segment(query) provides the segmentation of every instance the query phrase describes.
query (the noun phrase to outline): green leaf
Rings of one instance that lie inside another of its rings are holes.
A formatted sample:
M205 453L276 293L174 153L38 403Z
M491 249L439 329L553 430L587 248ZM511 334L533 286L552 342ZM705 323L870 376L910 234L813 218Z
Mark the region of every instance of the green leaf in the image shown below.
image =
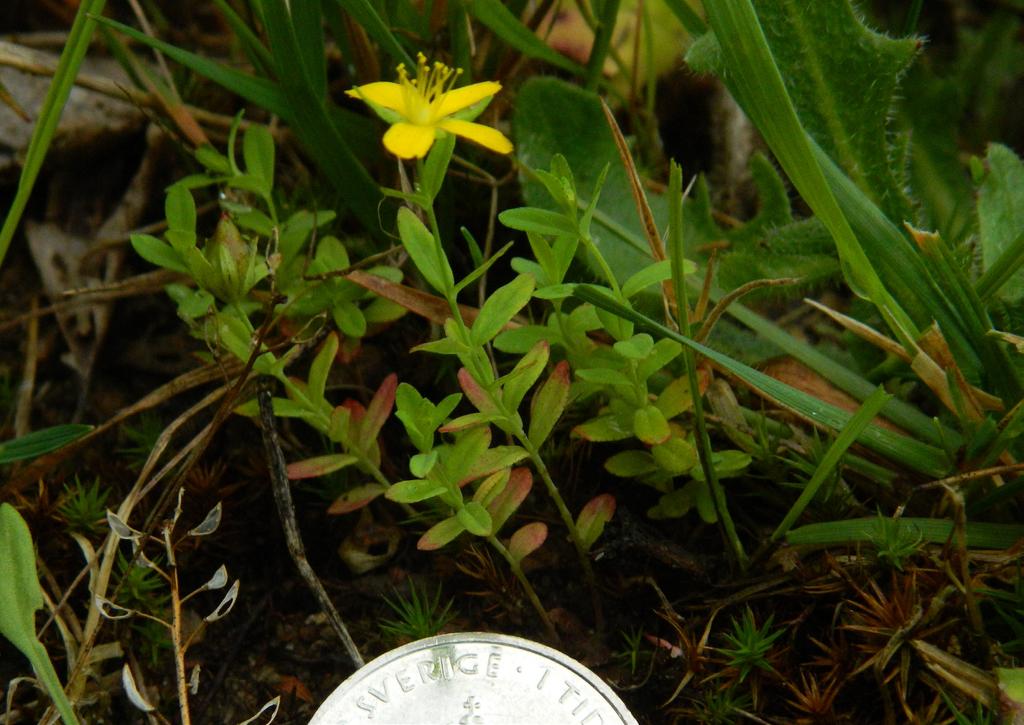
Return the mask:
M527 556L534 552L545 542L548 532L547 525L542 522L533 522L523 526L514 533L510 540L508 550L514 562L518 564Z
M327 510L327 514L339 515L353 512L366 506L381 495L385 493L387 489L379 483L368 483L356 487L347 491L337 498Z
M36 571L35 554L31 535L27 525L16 509L4 502L0 507L0 581L4 582L0 589L0 633L28 658L40 682L52 699L66 725L77 725L78 721L45 648L38 639L35 632L34 613L44 605L43 596Z
M735 450L714 451L710 460L715 473L718 478L734 477L743 473L750 464L752 460L751 456L743 451ZM704 481L704 471L700 464L696 464L690 471L691 476L697 481Z
M397 220L400 237L405 248L425 280L439 293L446 294L451 290L454 284L454 277L446 256L439 248L432 234L418 217L405 206L398 211Z
M324 399L324 392L327 380L339 347L339 340L336 334L328 335L310 366L307 388L307 394L314 403L321 403Z
M287 475L290 480L294 480L324 476L356 463L360 461L358 457L350 454L330 454L292 463L287 466Z
M615 142L604 116L598 95L553 77L532 77L519 88L513 124L517 155L524 170L550 167L556 154L564 154L576 178L576 205L583 210L595 195L598 182L608 168L590 232L593 241L621 281L653 263L633 200L628 179L620 161ZM527 171L521 178L524 199L530 207L548 209L555 213L564 214L541 180ZM663 197L651 194L649 200L656 220L665 218L666 206ZM600 269L589 254L583 258L594 274L602 274ZM569 234L561 221L558 234ZM504 214L499 217L506 223Z
M501 379L502 395L503 402L510 411L517 411L526 394L543 372L548 361L550 353L550 346L547 341L541 340L531 348L529 352L521 358L512 371Z
M1000 144L990 144L986 158L987 175L979 190L977 210L979 222L980 242L983 271L988 274L992 271L1014 270L1003 256L1024 231L1024 165L1011 149ZM1024 297L1024 276L1019 271L1020 259L1018 254L1016 273L1004 278L998 292L999 299L1010 304L1019 303ZM983 288L979 282L979 293Z
M803 127L867 195L897 224L914 218L904 192L903 159L893 149L888 129L900 78L912 62L920 46L919 38L892 38L867 28L848 0L819 0L811 4L790 0L758 0L757 16ZM723 57L708 48L696 48L692 54L693 61ZM697 70L714 70L718 75L724 68L694 63ZM701 45L718 42L711 33L700 38Z
M424 479L413 479L399 482L388 488L385 495L390 500L400 503L415 503L436 497L448 490L446 486L435 481Z
M634 432L632 425L632 421L624 420L617 414L603 414L576 426L572 429L572 434L591 442L610 442L624 440L633 436Z
M596 287L579 285L574 296L623 316L642 326L656 336L673 339L718 364L770 399L796 412L804 418L837 430L846 425L851 414L792 387L667 328L663 325L624 306ZM947 474L950 466L942 450L909 437L897 434L870 424L858 438L859 442L871 449L916 471L938 478Z
M475 345L483 345L491 341L501 330L529 301L532 296L535 285L534 277L527 275L519 275L512 281L494 291L484 303L471 329L471 342Z
M613 475L626 478L633 478L656 472L660 469L651 454L645 451L633 450L619 452L605 461L604 468Z
M589 551L602 532L606 523L613 517L616 507L616 500L611 494L602 494L593 498L583 507L576 521L576 525L580 541L585 552Z
M654 342L652 337L645 333L638 333L629 339L619 341L613 344L613 348L618 354L625 358L633 360L641 360L650 355L654 348ZM677 349L676 354L680 351Z
M677 476L691 470L700 469L700 464L696 447L687 439L674 435L663 443L652 447L651 454L661 469L673 476Z
M649 287L657 285L666 280L671 279L671 261L666 259L647 266L634 274L622 285L621 292L626 298L630 298ZM691 261L689 274L697 270Z
M253 124L247 129L243 138L243 154L247 173L259 180L260 192L264 197L268 197L273 189L275 148L273 138L269 130L261 124Z
M467 531L476 536L489 536L492 532L492 520L490 515L486 508L480 503L476 501L469 501L465 506L457 511L456 516L459 521Z
M191 192L181 185L175 184L168 189L165 201L165 212L168 229L175 232L182 232L187 235L191 235L194 241L196 229L197 213L194 199Z
M84 424L65 424L32 432L21 437L0 443L0 465L20 460L31 459L58 449L81 437L93 429L93 426Z
M881 520L876 516L856 519L809 524L789 531L786 535L786 540L790 545L833 546L877 541L884 537L883 526L891 525L892 520ZM967 546L973 548L996 549L1006 549L1013 546L1024 537L1024 525L967 521L965 528ZM906 517L895 520L909 534L918 534L923 542L938 544L946 544L954 534L954 523L948 520ZM889 537L896 536L898 532L889 532Z
M563 360L558 363L548 378L535 393L531 405L528 438L533 446L539 448L550 434L555 424L561 416L568 401L570 386L568 363Z
M428 204L432 203L441 189L455 145L456 138L454 134L447 134L442 138L436 141L427 156L419 182L420 188Z
M642 441L650 445L654 445L665 442L670 437L670 431L667 420L656 406L649 404L635 410L633 418L633 427L635 435Z
M146 234L131 234L130 239L132 246L141 257L152 264L181 273L187 273L187 269L178 253L168 244L153 236Z
M464 525L455 515L440 522L429 529L419 540L417 544L417 549L427 551L439 549L453 540L466 530Z
M505 210L499 214L499 220L507 227L529 233L556 236L562 235L571 236L576 236L578 231L574 222L562 213L534 207L523 207Z
M533 478L528 468L513 468L503 489L486 504L487 509L491 516L494 534L498 532L526 498L533 486Z

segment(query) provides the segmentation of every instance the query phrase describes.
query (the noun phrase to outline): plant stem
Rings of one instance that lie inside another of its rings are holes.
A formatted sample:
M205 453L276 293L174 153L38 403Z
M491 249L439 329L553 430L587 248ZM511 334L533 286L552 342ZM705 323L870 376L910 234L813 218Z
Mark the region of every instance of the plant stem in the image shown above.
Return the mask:
M172 557L170 571L170 580L172 615L170 627L173 645L181 725L191 725L188 695L188 681L185 663L185 646L182 640L182 617L180 593L177 570Z
M737 563L742 570L746 569L749 561L728 509L725 494L713 465L711 447L703 411L703 402L696 369L696 356L690 348L685 348L683 353L691 394L697 438L697 446L701 466L712 495L725 537L732 549ZM681 318L678 322L683 335L691 337L691 322L686 292L682 230L683 201L681 168L673 162L670 174L670 221L669 240L672 275L677 301L677 313Z
M513 573L519 582L545 627L549 636L554 642L558 642L560 638L555 628L534 589L519 564L507 549L493 534L486 538L492 547L505 559Z

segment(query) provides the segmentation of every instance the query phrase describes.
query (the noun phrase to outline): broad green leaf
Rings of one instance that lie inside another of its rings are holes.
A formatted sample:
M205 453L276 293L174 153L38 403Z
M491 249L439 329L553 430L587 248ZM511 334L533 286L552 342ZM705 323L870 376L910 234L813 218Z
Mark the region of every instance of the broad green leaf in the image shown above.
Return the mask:
M610 413L600 415L574 427L572 431L573 435L591 442L609 442L628 439L634 435L632 421L622 419L619 415Z
M507 227L529 233L554 236L576 236L578 232L575 223L563 213L534 207L524 207L505 210L499 214L499 220Z
M512 470L503 489L490 501L486 505L492 519L494 533L498 532L526 498L533 486L533 478L529 469L521 467Z
M550 434L555 424L561 416L568 401L570 387L568 363L563 360L558 363L548 378L535 393L531 404L528 437L532 445L539 448Z
M424 479L412 479L393 484L386 492L386 497L390 500L400 503L415 503L436 497L443 493L447 490L446 486L435 481Z
M627 359L636 360L641 360L647 357L653 350L654 346L654 342L650 335L643 333L638 333L629 339L616 342L613 346L614 351Z
M45 648L36 636L34 619L35 611L43 607L43 596L36 571L34 547L28 526L15 508L3 502L0 506L0 581L4 582L0 589L0 633L28 658L40 682L52 699L66 725L77 725L78 721Z
M187 269L178 253L168 244L153 236L146 234L131 234L130 239L132 246L141 257L152 264L181 273L187 273Z
M260 193L268 198L273 188L275 148L273 138L269 131L264 125L254 124L247 129L243 138L243 155L246 167L246 172L260 181Z
M339 339L334 333L328 335L310 366L307 387L307 395L316 403L323 402L325 386L339 346Z
M653 456L645 451L629 450L619 452L605 461L604 466L607 471L616 476L627 478L633 478L656 472L659 468Z
M93 426L84 424L65 424L32 432L18 438L6 441L0 443L0 465L20 460L31 459L58 449L81 437L93 429Z
M671 278L671 263L668 259L654 263L637 272L624 282L621 289L623 296L629 298L647 288L660 283ZM695 265L689 262L691 275L696 269Z
M460 485L491 474L498 470L512 466L528 457L527 451L519 446L496 446L485 451L468 462L468 469L459 480Z
M541 340L528 353L521 358L512 371L501 379L503 403L512 411L516 411L527 393L543 372L550 356L550 346L547 341Z
M654 445L665 442L670 436L669 425L661 411L655 405L649 404L635 410L633 418L633 427L635 435L642 441L650 445Z
M689 440L674 434L663 443L653 446L651 450L651 455L661 469L673 476L677 476L689 471L701 468L696 447Z
M888 128L900 79L921 46L918 38L893 38L869 29L847 0L818 0L810 4L788 0L757 0L757 16L803 126L864 192L897 224L913 218L904 191L903 160L893 148ZM698 60L721 59L721 51L701 46L718 43L714 34L705 34L687 57L698 70L722 72L723 66L712 67Z
M432 234L415 214L405 206L398 211L397 221L400 237L405 248L425 280L437 291L443 294L452 289L454 282L454 277L447 259L438 246Z
M750 464L752 460L751 456L742 450L731 450L714 451L711 458L711 463L717 478L726 478L738 476L743 473ZM704 481L704 470L698 463L690 471L691 476L698 481Z
M591 227L591 237L621 281L650 265L653 261L644 239L642 227L633 202L628 179L619 159L614 139L605 119L598 95L553 77L532 77L519 88L513 120L517 156L524 168L542 169L550 166L556 154L564 154L576 178L578 207L585 208L594 195L597 182L607 166L607 174ZM564 215L542 181L525 172L521 177L524 198L529 207L544 208ZM665 204L662 196L650 195L650 203L656 220L665 218ZM583 258L595 274L602 273L589 254Z
M368 483L354 488L347 491L336 499L327 510L328 514L338 515L348 513L363 508L380 496L385 493L387 489L379 483Z
M491 293L483 305L471 329L471 342L476 345L483 345L491 341L501 330L529 301L532 296L535 285L534 277L527 275L519 275L515 279Z
M430 528L419 540L417 544L417 549L427 551L439 549L449 543L466 530L462 522L455 516L451 516Z
M600 536L606 523L612 519L616 508L616 500L611 494L602 494L593 498L583 507L576 521L576 525L580 540L584 550L588 551Z
M526 557L543 545L547 537L548 531L547 525L542 522L533 522L523 526L514 533L510 540L508 550L513 560L518 564Z
M990 144L986 158L987 174L979 190L977 210L979 222L980 242L983 271L987 273L994 268L998 271L1013 271L1012 262L1002 255L1012 248L1014 242L1024 231L1024 165L1011 149L1000 144ZM1024 274L1020 273L1021 256L1018 252L1016 273L1004 278L997 294L1000 299L1010 304L1019 303L1024 297Z
M480 503L476 501L468 501L465 506L457 511L456 516L459 521L471 534L484 537L491 534L493 525L491 517L486 508Z
M330 454L292 463L287 466L287 475L289 479L294 480L324 476L356 463L360 461L358 457L350 454Z

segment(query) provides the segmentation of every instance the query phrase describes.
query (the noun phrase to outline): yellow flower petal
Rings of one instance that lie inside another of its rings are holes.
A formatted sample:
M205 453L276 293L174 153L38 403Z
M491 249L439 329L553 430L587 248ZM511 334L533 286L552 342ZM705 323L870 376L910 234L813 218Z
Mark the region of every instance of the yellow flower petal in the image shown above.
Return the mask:
M476 123L455 119L447 119L437 124L441 129L475 142L489 149L502 154L509 154L513 149L513 145L502 133L491 127Z
M364 100L381 107L401 113L405 112L405 99L401 84L389 82L375 82L356 87L347 91L347 95Z
M399 122L391 126L384 136L383 141L387 150L400 158L423 158L435 140L435 132L433 127L415 125L403 122Z
M486 81L459 88L453 89L445 94L434 112L435 118L439 119L465 109L488 97L495 95L501 88L501 84L493 81Z

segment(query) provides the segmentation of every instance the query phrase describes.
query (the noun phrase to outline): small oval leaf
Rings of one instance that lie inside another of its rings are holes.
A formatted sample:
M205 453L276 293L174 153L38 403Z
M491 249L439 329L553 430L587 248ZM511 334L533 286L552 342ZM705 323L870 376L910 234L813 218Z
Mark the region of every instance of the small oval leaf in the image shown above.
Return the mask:
M224 597L214 610L203 619L207 622L214 622L226 616L231 610L236 602L240 586L240 579L234 582Z
M125 663L122 669L122 685L125 693L132 705L144 712L152 712L155 708L142 694L137 686L129 665Z
M546 524L539 522L533 522L522 527L512 535L509 545L509 552L517 564L530 554L535 551L543 544L547 537L548 531Z
M218 528L222 519L222 503L218 502L208 513L202 522L188 532L188 535L197 537L204 536L214 533Z

